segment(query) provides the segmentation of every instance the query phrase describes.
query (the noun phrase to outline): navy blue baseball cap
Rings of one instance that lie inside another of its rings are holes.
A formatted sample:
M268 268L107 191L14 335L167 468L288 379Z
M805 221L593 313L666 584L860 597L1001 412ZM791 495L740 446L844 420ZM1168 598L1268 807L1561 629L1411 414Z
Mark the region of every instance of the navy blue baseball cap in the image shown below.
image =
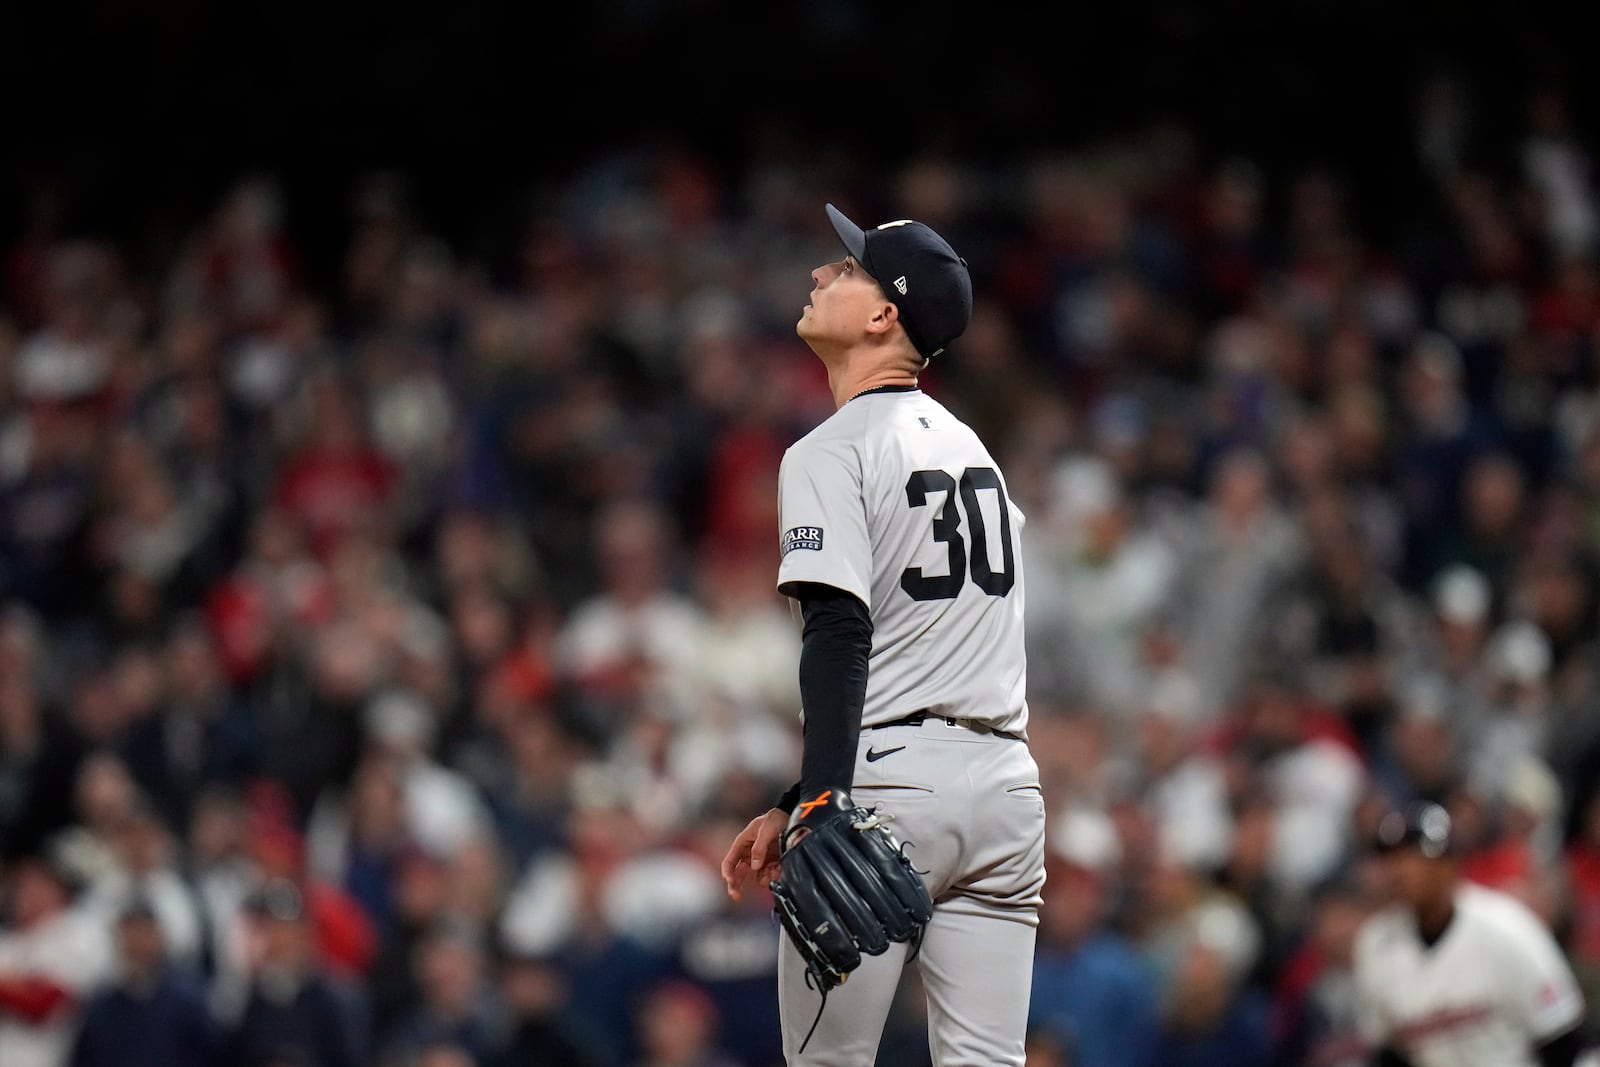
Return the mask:
M887 222L871 230L863 230L829 202L826 206L828 217L847 251L880 286L899 311L900 321L918 352L929 359L939 354L966 329L972 312L972 291L968 265L940 235L925 224L907 219Z

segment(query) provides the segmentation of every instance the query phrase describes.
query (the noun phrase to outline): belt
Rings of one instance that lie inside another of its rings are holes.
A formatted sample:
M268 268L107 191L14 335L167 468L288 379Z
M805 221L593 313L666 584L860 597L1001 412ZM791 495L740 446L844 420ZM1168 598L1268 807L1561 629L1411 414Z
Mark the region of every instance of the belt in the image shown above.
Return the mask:
M977 733L992 735L1006 740L1025 741L1024 737L1019 734L998 729L983 721L967 718L955 718L937 715L924 709L915 712L896 720L867 727L868 731L903 726L918 726L929 720L941 721L950 726L964 728Z

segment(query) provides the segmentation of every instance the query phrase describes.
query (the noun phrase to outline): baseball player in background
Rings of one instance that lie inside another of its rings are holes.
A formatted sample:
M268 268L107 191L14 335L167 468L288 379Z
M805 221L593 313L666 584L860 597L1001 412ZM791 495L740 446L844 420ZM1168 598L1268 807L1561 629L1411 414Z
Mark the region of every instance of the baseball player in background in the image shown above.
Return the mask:
M783 940L779 992L786 1058L791 1065L862 1067L872 1064L904 964L914 955L926 988L932 1060L939 1067L1001 1067L1022 1064L1043 866L1045 808L1026 733L1021 514L996 463L976 434L918 386L919 372L967 327L972 301L968 266L943 238L923 223L896 220L865 232L830 204L826 211L848 254L813 271L814 291L795 328L826 367L837 411L787 450L780 471L781 558L777 589L797 603L804 633L799 671L803 729L800 780L773 809L753 820L734 840L721 871L735 898L751 877L764 886L780 874L780 835L832 790L847 789L856 803L887 812L935 903L919 947L899 943L863 962L819 1012L819 998L792 943Z
M1448 812L1429 802L1386 815L1379 825L1377 844L1396 902L1365 920L1355 937L1354 964L1360 1027L1380 1067L1568 1067L1583 1062L1585 1005L1574 976L1550 930L1535 913L1514 896L1468 882L1459 875Z

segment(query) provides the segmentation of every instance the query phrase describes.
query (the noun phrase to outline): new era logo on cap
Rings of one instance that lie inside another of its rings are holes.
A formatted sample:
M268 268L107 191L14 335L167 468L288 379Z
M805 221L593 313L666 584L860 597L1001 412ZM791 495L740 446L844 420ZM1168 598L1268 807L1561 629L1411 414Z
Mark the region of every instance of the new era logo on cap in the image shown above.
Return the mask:
M885 287L899 310L900 321L917 350L928 359L940 353L966 329L972 311L972 291L968 266L943 237L921 222L903 219L885 223L872 230L864 230L829 203L825 211L845 247L867 273Z

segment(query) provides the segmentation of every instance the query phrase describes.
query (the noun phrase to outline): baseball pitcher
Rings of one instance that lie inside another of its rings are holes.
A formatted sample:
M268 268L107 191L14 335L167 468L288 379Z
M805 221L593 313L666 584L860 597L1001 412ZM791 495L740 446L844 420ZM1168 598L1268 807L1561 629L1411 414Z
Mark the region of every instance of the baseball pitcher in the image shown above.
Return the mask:
M940 1067L1022 1065L1043 860L1044 802L1027 739L1021 535L1024 520L992 455L973 431L917 386L919 372L966 328L972 307L968 265L935 230L915 221L896 221L865 231L827 205L847 255L812 271L814 288L796 329L827 369L837 411L787 451L780 472L780 591L794 600L804 627L799 682L804 713L800 780L772 810L753 820L736 838L722 865L728 890L737 897L750 877L771 887L784 931L779 987L786 1056L792 1066L863 1067L872 1064L904 964L914 959L927 992L932 1059Z

